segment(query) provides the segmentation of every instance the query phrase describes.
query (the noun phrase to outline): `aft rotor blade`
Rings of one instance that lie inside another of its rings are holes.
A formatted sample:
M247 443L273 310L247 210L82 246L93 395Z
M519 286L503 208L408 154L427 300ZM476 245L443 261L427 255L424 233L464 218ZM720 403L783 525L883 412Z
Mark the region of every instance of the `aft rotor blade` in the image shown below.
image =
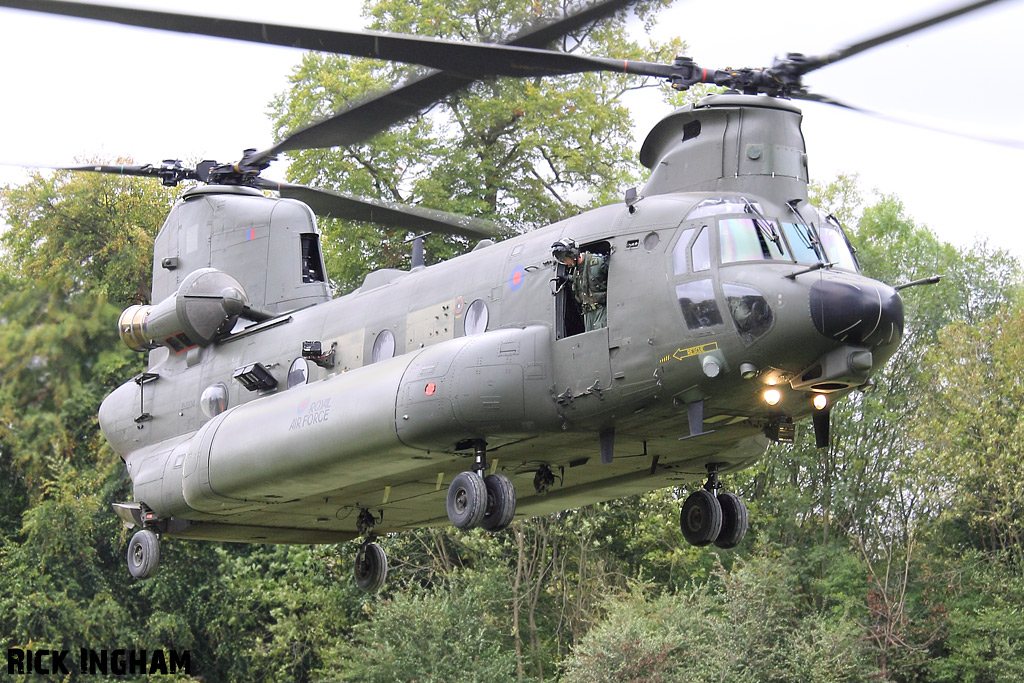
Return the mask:
M179 161L168 161L158 167L150 164L142 165L105 164L89 164L70 166L58 166L46 167L55 170L78 172L92 172L125 176L158 177L164 185L173 187L184 180L203 180L195 169L183 167Z
M826 55L813 56L803 58L795 68L796 73L801 75L860 53L870 49L986 7L1002 0L979 0L886 32L832 52Z
M0 6L98 20L126 25L217 37L385 60L418 64L474 78L490 76L550 76L593 71L608 71L668 77L674 74L672 66L595 57L535 48L467 42L460 42L381 32L328 30L106 5L52 0L0 0Z
M927 123L917 120L890 115L843 102L828 96L812 93L802 93L794 92L791 96L795 99L799 99L827 104L892 122L972 140L979 141L1014 148L1024 149L1024 140L994 136L981 135Z
M296 184L280 183L258 179L256 187L278 191L282 197L297 199L308 205L317 215L332 218L372 222L381 225L411 230L460 235L471 238L493 237L498 235L497 227L491 222L418 206L406 205Z
M431 70L386 92L368 97L344 108L331 117L294 132L272 147L254 155L255 159L268 159L284 151L348 145L363 141L401 121L418 113L473 82L473 78L443 71ZM636 0L607 0L589 6L578 12L553 22L528 28L506 44L515 46L541 48L572 31L605 17L636 2Z

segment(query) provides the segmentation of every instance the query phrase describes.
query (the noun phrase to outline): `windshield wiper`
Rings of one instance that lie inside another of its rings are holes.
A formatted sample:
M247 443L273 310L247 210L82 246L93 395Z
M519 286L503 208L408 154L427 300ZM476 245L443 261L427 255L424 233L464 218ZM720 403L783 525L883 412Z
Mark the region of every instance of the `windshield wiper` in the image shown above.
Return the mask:
M763 215L757 207L744 197L740 197L744 203L746 212L751 214L755 217L754 222L763 236L773 242L781 254L785 253L779 233L775 229L774 224L769 221Z

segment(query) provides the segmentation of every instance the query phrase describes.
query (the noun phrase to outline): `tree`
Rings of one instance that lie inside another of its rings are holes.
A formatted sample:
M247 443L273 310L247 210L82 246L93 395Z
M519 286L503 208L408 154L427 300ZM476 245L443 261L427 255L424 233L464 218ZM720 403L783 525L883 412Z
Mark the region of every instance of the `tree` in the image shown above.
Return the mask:
M498 221L517 232L558 220L595 204L607 203L637 181L631 143L630 116L621 96L646 81L605 74L585 74L548 79L485 79L448 98L423 115L402 123L364 143L333 150L312 150L296 153L288 172L292 180L389 200L414 203ZM504 0L463 0L456 4L433 1L412 6L392 0L369 3L365 11L371 29L468 40L503 41L530 22L545 21L586 4L575 0L550 5ZM276 130L280 137L371 91L386 89L409 73L408 67L371 61L311 53L293 73L291 88L272 104ZM329 268L344 291L356 287L366 271L381 267L395 267L407 262L403 231L381 234L378 228L325 222ZM632 59L653 59L660 48L643 49L627 39L622 15L577 32L559 42L558 49L611 54ZM465 241L433 238L426 243L433 258L445 258L466 248ZM641 3L641 12L648 12L661 1Z

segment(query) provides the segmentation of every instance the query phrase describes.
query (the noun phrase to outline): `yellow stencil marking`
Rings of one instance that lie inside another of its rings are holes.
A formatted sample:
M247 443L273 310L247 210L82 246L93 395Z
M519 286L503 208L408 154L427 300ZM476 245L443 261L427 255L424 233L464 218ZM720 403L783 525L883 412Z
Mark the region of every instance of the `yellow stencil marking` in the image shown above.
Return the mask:
M435 491L439 491L441 487L444 475L444 473L440 472L437 477L436 488L435 486Z
M673 358L679 361L718 349L718 342L710 342L705 344L686 348L680 348L670 355L661 359L661 363L669 362Z
M390 494L391 490L391 486L386 486L384 490L384 494L382 502L382 504L386 504L388 501Z

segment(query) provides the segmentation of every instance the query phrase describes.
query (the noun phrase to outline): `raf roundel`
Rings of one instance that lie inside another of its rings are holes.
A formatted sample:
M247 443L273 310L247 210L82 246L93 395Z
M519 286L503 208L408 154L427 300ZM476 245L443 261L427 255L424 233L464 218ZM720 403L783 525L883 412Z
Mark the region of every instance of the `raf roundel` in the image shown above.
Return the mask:
M521 266L517 266L510 275L509 282L510 291L516 291L521 287L525 277L525 269Z

